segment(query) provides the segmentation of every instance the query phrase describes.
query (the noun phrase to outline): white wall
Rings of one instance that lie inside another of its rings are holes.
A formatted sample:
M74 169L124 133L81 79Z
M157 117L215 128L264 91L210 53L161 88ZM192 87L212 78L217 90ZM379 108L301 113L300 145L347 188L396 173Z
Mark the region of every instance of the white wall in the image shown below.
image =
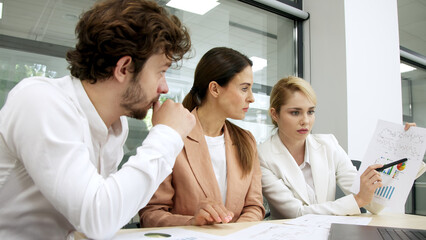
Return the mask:
M318 102L316 112L316 121L313 132L316 133L334 133L342 147L347 148L348 139L347 127L347 99L345 34L344 15L344 8L343 1L334 1L328 0L322 1L308 0L304 0L304 10L310 13L310 19L304 22L304 36L305 70L304 79L310 81L317 94Z
M366 149L376 124L377 119L382 119L402 124L402 100L400 68L397 0L355 1L345 0L347 60L348 103L349 137L348 151L351 156L362 157ZM368 117L364 118L367 113Z
M399 40L398 31L397 4L396 0L377 0L373 1L365 0L342 0L304 0L304 11L309 12L310 18L305 25L305 57L306 61L305 66L308 70L305 79L310 80L318 96L317 118L313 133L331 133L335 134L340 143L347 151L351 159L362 159L376 125L378 118L398 123L402 123L401 83L399 69Z

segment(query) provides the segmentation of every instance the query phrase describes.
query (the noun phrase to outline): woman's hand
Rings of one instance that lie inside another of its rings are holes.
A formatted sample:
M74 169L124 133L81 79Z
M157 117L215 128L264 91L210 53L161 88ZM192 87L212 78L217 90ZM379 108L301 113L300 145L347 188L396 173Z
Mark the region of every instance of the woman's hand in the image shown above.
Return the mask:
M370 203L373 197L374 193L377 188L382 187L382 180L381 176L379 172L375 171L375 169L384 166L381 164L375 164L368 167L361 176L360 179L360 189L359 193L354 196L360 208Z
M415 127L416 125L416 123L407 123L409 122L405 123L404 131L405 130L406 131L411 127Z
M208 200L201 201L200 205L197 212L196 213L191 221L191 224L200 226L202 225L218 223L227 223L231 221L234 215L231 211L227 210L223 204L221 203L216 202L206 199Z

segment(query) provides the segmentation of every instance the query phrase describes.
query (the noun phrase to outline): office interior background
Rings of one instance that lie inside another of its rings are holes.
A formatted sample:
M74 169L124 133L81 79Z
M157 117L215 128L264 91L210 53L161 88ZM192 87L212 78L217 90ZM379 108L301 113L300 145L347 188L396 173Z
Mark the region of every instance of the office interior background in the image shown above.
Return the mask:
M348 21L339 21L351 15L349 1L336 1L294 0L261 1L211 0L212 8L202 11L206 3L192 10L183 10L171 4L172 0L156 0L159 4L164 6L173 14L177 15L190 31L194 49L180 65L167 71L166 76L170 91L161 98L169 98L181 102L192 86L193 76L196 65L203 54L210 49L217 46L225 46L233 48L247 55L253 61L254 81L253 91L256 99L243 121L233 121L238 125L251 131L259 143L270 137L273 127L268 112L270 90L277 80L288 75L297 75L311 82L317 92L319 104L317 111L318 127L312 130L316 133L334 133L351 158L362 158L363 151L353 147L350 131L362 131L353 127L352 111L344 107L342 114L346 117L340 118L340 108L334 106L335 102L351 104L348 96L343 100L333 93L342 89L350 89L351 84L343 79L330 82L331 76L339 75L340 66L324 68L325 73L317 74L315 59L322 58L325 62L339 50L327 52L322 56L316 55L318 46L332 44L334 39L342 38L345 46L350 46L351 35L337 36L332 31L343 27L343 32L351 29ZM91 7L97 1L91 0L0 0L0 107L3 106L9 90L24 78L33 76L61 77L69 74L64 54L76 44L74 30L80 14ZM416 122L419 127L426 127L426 0L381 0L374 4L364 0L356 4L364 4L365 10L358 12L358 17L372 21L367 16L395 11L397 22L388 22L396 29L401 57L397 59L399 66L391 71L401 71L396 89L401 93L394 96L400 106L396 106L399 122ZM151 127L150 114L143 120L129 119L129 137L125 145L125 155L123 162L130 156L134 154ZM426 175L416 181L405 207L405 213L426 215ZM365 111L356 118L367 118L375 110L366 105ZM381 99L387 93L385 84L377 93L377 99ZM361 75L371 83L377 80L376 76ZM365 47L374 39L364 34ZM345 76L351 79L351 70L346 68ZM315 39L330 39L332 43L320 42ZM320 38L317 34L322 29L328 29ZM337 14L328 14L333 8L338 8ZM365 134L363 141L368 143L370 135ZM333 105L324 95L332 95ZM380 10L370 14L369 9ZM330 19L321 18L321 12ZM372 130L376 123L371 121ZM323 26L327 20L330 26ZM371 84L366 84L364 88L369 88ZM364 59L373 57L367 54ZM363 69L356 69L362 74ZM351 59L348 54L348 64ZM325 51L331 47L324 47Z

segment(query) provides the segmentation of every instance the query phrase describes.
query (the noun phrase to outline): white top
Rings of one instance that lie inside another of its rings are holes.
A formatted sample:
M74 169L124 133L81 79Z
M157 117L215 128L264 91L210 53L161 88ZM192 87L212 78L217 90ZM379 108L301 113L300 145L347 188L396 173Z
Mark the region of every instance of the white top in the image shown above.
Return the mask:
M80 81L67 76L59 79L52 79L37 77L22 80L9 94L5 105L0 112L0 239L64 239L75 230L85 233L89 238L107 238L112 236L136 214L138 210L145 206L161 182L171 173L174 161L184 145L179 133L164 125L157 125L152 129L135 156L130 157L127 163L117 172L117 167L123 156L123 146L128 134L127 119L123 116L108 129L98 114L87 95Z
M227 183L227 171L226 160L225 145L224 134L220 135L222 136L214 137L205 136L208 147L211 160L215 174L218 183L222 198L224 204L226 203Z
M305 150L304 161L299 167L301 170L304 176L306 183L306 187L308 192L308 196L309 198L311 203L317 203L316 197L315 194L315 186L313 180L313 179L309 157L308 147L305 147Z

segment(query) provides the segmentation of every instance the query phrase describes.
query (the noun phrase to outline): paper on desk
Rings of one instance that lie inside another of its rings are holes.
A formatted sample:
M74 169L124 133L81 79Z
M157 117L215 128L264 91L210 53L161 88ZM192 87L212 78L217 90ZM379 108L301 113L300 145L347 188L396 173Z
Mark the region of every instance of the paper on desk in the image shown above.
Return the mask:
M227 235L224 239L229 240L241 239L260 240L303 240L307 239L314 240L327 240L329 232L329 229L314 227L282 224L278 224L263 222L248 228L244 229L232 234Z
M303 226L306 226L317 227L321 228L330 229L332 223L351 224L364 225L368 225L370 222L372 218L370 217L343 216L342 216L308 214L291 220L284 223L287 224Z
M318 240L327 240L328 238L331 223L342 223L351 224L366 225L371 221L371 217L336 216L308 214L281 224L277 224L265 222L256 225L226 236L222 239L232 240L237 239L264 240L303 240L307 239Z
M212 240L221 239L224 237L220 236L214 235L188 230L181 228L161 228L163 229L142 232L120 233L115 236L112 240L152 240L158 238L164 238L170 240ZM147 236L152 233L157 234L157 236ZM170 235L170 237L164 237L159 234L166 235Z
M331 223L344 223L366 225L371 221L370 217L335 216L323 215L318 215L308 214L281 224L262 222L251 227L246 228L234 233L224 236L213 235L195 231L188 230L180 228L166 228L157 230L141 232L123 233L117 234L112 240L136 240L140 239L143 240L154 239L145 235L148 233L158 233L171 235L166 239L175 240L232 240L239 239L262 240L276 240L280 239L285 240L302 240L306 239L319 240L327 240Z
M358 178L354 183L351 190L354 193L358 193L360 188L360 176L365 170L369 166L377 163L384 164L404 158L409 159L404 163L402 163L384 170L381 174L383 186L375 191L374 196L372 201L388 207L399 208L404 205L408 196L425 153L426 147L426 129L418 127L411 127L408 131L404 131L404 126L386 121L379 120L376 127L373 137L369 145L358 172Z

